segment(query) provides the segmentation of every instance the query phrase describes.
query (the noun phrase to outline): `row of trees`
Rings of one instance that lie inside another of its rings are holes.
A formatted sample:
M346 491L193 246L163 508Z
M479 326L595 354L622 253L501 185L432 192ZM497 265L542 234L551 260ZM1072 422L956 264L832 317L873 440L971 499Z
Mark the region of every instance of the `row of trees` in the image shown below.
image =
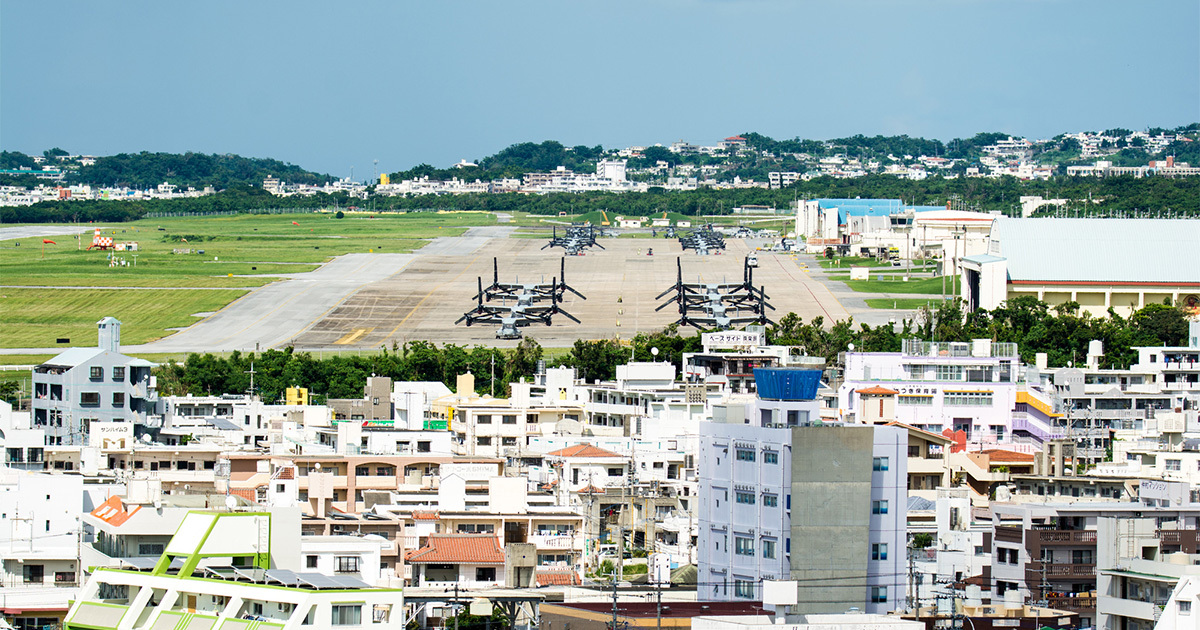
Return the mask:
M221 190L235 186L260 186L264 178L271 175L292 183L319 184L330 181L332 176L308 171L296 165L269 158L251 158L228 154L220 155L188 152L184 154L142 152L98 157L93 164L66 171L65 183L104 186L125 186L138 189L148 188L167 182L180 186L202 188L209 185ZM0 169L39 168L32 157L19 152L0 151ZM67 155L66 151L55 148L44 152L48 164L55 165L58 157Z
M1177 215L1200 215L1200 178L1170 178L1158 177L1056 178L1050 181L1023 181L1010 177L995 179L966 178L950 179L935 178L913 181L886 175L874 175L853 179L824 177L803 181L783 190L753 189L670 191L652 187L647 193L615 193L601 192L524 195L516 193L402 197L373 197L368 203L352 199L343 194L277 198L258 187L236 186L214 195L185 199L134 201L48 201L24 207L0 208L0 223L39 223L85 221L119 222L135 220L149 212L251 211L262 208L340 206L368 204L376 211L448 209L500 212L522 211L540 215L575 214L606 210L632 216L648 216L666 211L687 216L727 214L735 207L754 204L785 208L796 198L893 198L917 205L943 205L952 197L983 210L1015 214L1021 196L1030 195L1074 200L1070 207L1081 215L1138 210L1151 213L1168 210Z
M1187 336L1187 321L1181 308L1151 304L1125 319L1113 313L1100 319L1080 312L1077 304L1068 303L1053 309L1035 298L1021 297L995 310L965 314L958 302L948 302L935 309L921 311L915 320L872 327L846 320L827 327L820 316L807 323L791 312L767 330L768 343L793 346L799 354L824 358L830 366L853 344L857 352L899 352L904 339L915 338L940 341L967 341L978 338L1018 343L1022 360L1032 363L1036 353L1047 352L1050 365L1061 366L1084 359L1089 341L1100 339L1106 345L1101 367L1126 367L1136 360L1136 346L1182 345ZM289 349L219 357L209 354L191 354L183 364L171 362L158 369L158 384L163 394L218 394L250 391L250 369L255 373L255 387L265 400L279 400L287 386L305 386L318 398L361 398L367 376L387 376L399 381L439 381L453 388L458 375L469 372L475 376L476 390L481 394L506 395L510 383L532 378L545 353L535 340L527 337L515 348L463 347L453 344L439 345L417 340L375 355L318 357ZM578 340L567 353L547 363L575 368L580 378L590 381L614 379L617 366L629 361L667 361L682 369L684 353L701 351L700 334L683 335L673 324L660 331L636 336L627 346L613 340Z

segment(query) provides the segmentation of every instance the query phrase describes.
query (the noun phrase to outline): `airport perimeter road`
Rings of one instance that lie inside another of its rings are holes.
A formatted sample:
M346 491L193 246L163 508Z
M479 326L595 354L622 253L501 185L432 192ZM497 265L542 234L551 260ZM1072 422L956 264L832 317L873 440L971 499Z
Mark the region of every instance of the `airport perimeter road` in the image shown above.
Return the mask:
M348 254L337 258L312 272L296 274L287 280L270 284L254 290L213 315L167 338L142 345L123 346L124 351L132 353L161 353L203 351L260 350L282 346L364 285L387 278L401 271L415 258L416 254Z

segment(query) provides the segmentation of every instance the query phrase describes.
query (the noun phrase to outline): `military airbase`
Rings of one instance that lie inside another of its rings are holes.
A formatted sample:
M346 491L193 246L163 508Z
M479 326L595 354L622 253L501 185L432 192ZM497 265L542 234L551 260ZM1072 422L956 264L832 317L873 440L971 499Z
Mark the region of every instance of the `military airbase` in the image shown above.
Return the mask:
M99 253L52 250L47 256L66 256L63 274L36 281L39 287L6 287L13 294L41 291L41 296L58 299L80 290L102 290L131 298L124 312L113 313L100 302L81 308L81 323L108 315L136 320L141 313L168 309L175 300L220 286L234 293L219 293L228 302L204 312L184 313L188 324L124 340L127 351L145 353L249 351L290 346L313 351L375 350L416 340L467 345L513 346L519 338L498 338L499 325L477 317L467 326L463 316L479 308L479 287L494 283L552 285L564 281L577 292L560 291L561 299L541 308L559 313L520 325L518 337L528 337L547 347L568 347L578 339L627 339L639 333L655 332L680 319L680 312L660 296L679 281L699 285L742 283L747 255L770 242L728 237L722 247L703 254L676 238L650 238L650 230L605 231L592 246L569 252L567 247L546 247L556 227L534 218L519 225L500 223L490 214L472 220L452 217L444 230L425 216L422 231L388 239L356 233L345 239L335 233L352 225L313 217L257 219L243 224L258 233L294 230L294 252L274 242L273 263L260 262L240 237L221 235L204 242L210 253L223 251L223 238L247 250L224 250L226 257L200 265L189 263L198 271L174 281L161 276L129 275L146 271L129 265L104 272L89 268L85 288L68 277L69 267ZM774 320L792 311L807 321L819 316L829 323L851 315L802 257L785 252L758 251L752 282L766 293L773 308L764 315ZM53 351L54 340L41 342L50 332L26 337L42 343L8 344L5 352ZM183 259L182 254L155 259L153 247L142 246L142 264L172 265ZM188 225L167 228L200 233L208 219L195 219ZM489 309L505 311L506 297L487 302ZM23 228L22 237L35 238L36 228ZM153 299L135 302L137 294Z

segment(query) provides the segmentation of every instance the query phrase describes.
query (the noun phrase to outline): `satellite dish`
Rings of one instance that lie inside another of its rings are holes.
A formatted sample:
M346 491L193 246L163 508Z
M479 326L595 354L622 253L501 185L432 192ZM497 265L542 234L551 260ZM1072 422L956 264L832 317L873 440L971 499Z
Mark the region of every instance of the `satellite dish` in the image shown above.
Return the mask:
M235 496L231 495L227 495L225 500L225 504L228 509L233 510L237 505L237 500Z
M849 351L853 351L855 349L855 345L852 343L848 343L847 347Z
M657 357L659 353L659 349L656 347L652 347L650 351L653 356Z

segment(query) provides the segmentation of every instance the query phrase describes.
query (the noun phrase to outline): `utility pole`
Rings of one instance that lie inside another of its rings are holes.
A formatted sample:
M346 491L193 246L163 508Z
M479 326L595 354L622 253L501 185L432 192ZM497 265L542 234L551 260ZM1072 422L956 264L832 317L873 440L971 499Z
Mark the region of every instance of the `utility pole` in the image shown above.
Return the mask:
M458 593L459 587L457 582L455 582L454 587L454 599L453 606L455 611L454 620L454 630L458 630L458 618L459 614L458 603Z
M660 582L656 582L656 596L657 600L656 607L656 630L662 630L661 622L662 618L661 617L662 607L661 600L662 588Z
M617 597L617 576L614 572L612 579L612 618L610 630L617 630L618 620Z

